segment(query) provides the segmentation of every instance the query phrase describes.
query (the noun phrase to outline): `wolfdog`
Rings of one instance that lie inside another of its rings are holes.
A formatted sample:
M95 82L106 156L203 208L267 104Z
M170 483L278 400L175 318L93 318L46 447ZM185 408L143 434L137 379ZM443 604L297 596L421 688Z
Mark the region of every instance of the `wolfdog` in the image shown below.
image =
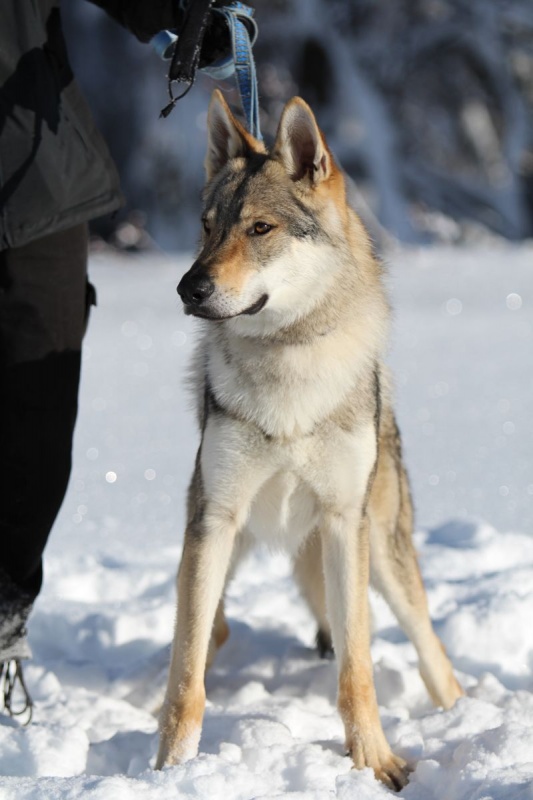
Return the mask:
M412 539L413 515L407 475L402 460L400 437L391 405L390 381L382 361L391 313L384 292L382 270L360 219L347 204L344 179L307 103L295 97L284 108L271 153L234 118L220 92L215 91L209 109L202 241L199 256L177 287L187 313L206 320L195 364L201 442L189 491L185 539L178 579L177 619L167 691L161 715L157 768L183 762L197 754L205 703L204 673L216 650L229 635L223 607L223 591L239 560L254 540L284 545L293 557L295 579L318 624L318 643L323 650L332 642L338 666L338 707L345 729L346 747L358 769L369 766L386 785L397 790L407 783L407 764L391 752L379 719L370 652L368 589L370 580L386 599L418 652L421 675L435 704L448 709L462 693L442 645L433 630Z

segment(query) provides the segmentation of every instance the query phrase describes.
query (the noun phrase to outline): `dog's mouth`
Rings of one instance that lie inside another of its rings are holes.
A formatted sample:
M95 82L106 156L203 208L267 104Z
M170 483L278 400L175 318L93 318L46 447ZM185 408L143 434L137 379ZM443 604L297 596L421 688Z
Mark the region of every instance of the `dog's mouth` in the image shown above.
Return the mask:
M253 304L247 309L240 313L242 314L249 315L254 315L260 312L266 304L268 300L268 295L264 293L257 302Z
M255 315L263 309L269 298L268 294L264 294L254 303L243 311L237 313L224 316L221 316L200 307L191 305L184 305L184 310L186 315L192 315L204 319L214 321L221 321L231 319L239 316L246 315L250 316Z

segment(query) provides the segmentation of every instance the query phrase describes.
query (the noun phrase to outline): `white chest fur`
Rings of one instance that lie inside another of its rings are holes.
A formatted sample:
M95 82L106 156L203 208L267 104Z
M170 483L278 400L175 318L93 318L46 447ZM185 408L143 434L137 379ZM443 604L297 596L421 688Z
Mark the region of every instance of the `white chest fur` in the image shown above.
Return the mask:
M246 528L257 540L287 551L292 554L296 553L302 542L315 526L318 519L318 510L315 497L310 488L291 472L279 471L265 482L255 497L251 506Z
M208 377L210 386L220 404L240 417L259 426L265 433L272 436L290 438L307 434L338 407L355 385L363 369L367 369L370 348L362 346L360 339L364 332L350 330L332 332L316 338L312 344L274 345L255 340L239 339L210 342L208 348Z

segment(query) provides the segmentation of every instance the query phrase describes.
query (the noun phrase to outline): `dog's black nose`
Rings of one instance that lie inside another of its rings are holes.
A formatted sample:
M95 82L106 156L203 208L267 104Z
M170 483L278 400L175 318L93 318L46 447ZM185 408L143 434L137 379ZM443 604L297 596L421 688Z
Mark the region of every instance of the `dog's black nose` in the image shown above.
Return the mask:
M181 279L177 291L183 302L187 305L199 306L205 300L212 295L215 289L215 285L209 276L205 275L191 274L192 270Z

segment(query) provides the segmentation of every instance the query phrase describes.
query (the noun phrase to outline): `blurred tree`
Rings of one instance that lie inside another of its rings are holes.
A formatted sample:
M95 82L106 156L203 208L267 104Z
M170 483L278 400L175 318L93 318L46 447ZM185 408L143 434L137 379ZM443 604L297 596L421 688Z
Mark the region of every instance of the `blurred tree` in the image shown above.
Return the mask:
M528 0L344 0L254 0L260 33L255 49L259 78L263 128L267 139L273 137L281 109L288 98L298 92L313 106L336 154L382 225L401 240L419 240L429 235L460 236L468 219L513 240L533 234L533 3ZM65 3L67 32L73 64L119 167L130 209L143 209L151 234L166 247L190 247L196 234L205 140L205 111L212 82L203 77L167 120L158 120L159 109L166 103L165 65L89 3ZM108 237L116 221L98 222L98 230ZM447 217L460 224L442 224Z

